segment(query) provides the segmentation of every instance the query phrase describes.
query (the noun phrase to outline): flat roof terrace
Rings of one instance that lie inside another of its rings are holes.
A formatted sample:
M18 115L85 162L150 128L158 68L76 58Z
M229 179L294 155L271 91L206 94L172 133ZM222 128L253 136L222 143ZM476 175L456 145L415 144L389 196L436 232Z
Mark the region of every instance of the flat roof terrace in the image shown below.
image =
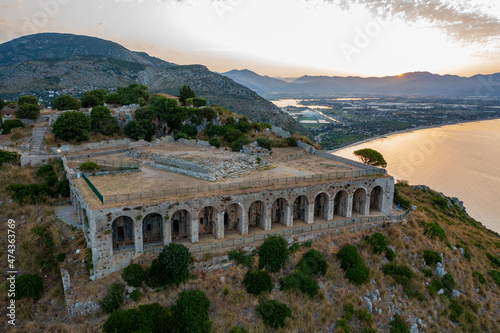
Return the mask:
M83 179L73 179L91 208L122 206L132 202L135 204L159 202L165 199L182 196L184 201L187 197L212 196L216 193L229 191L234 193L242 191L248 192L261 191L263 187L270 188L288 187L294 183L325 183L337 179L383 175L375 170L327 158L319 155L307 153L300 147L273 148L271 155L259 156L232 152L220 149L176 143L170 143L154 146L136 148L125 154L112 154L98 157L97 160L111 160L117 162L140 162L141 171L92 176L86 173L87 177L104 198L102 204ZM172 170L185 171L182 163L186 163L187 167L193 165L196 170L215 175L219 179L211 181L171 171ZM75 162L69 160L70 167L75 167ZM168 170L160 169L166 165Z

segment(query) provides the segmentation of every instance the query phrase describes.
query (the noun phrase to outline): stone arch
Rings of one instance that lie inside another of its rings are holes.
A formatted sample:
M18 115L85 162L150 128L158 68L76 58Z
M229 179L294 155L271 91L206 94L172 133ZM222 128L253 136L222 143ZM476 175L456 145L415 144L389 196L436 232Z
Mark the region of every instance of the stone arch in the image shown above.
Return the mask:
M207 206L200 210L200 211L198 215L199 223L199 234L211 234L216 235L217 215L217 209L211 206Z
M172 240L186 237L190 237L191 231L190 229L191 225L191 214L186 210L182 209L177 211L172 215L171 222L171 232Z
M383 202L383 188L380 186L376 186L371 190L370 197L370 211L375 211L382 212Z
M224 230L237 230L241 231L242 229L243 211L242 206L238 203L232 203L226 207L223 218Z
M334 198L334 215L343 216L343 217L347 217L347 209L348 195L347 191L343 190L339 190L341 191L337 192Z
M326 220L328 219L328 210L329 196L326 192L322 192L318 194L317 194L314 201L314 216Z
M112 239L113 249L120 249L120 247L133 246L135 245L134 228L134 223L131 217L125 216L120 216L115 219L112 223Z
M273 223L278 223L286 225L286 210L288 203L285 198L277 198L274 202L271 211L271 226L272 224Z
M309 201L306 195L300 195L294 200L293 209L293 220L300 220L304 222L306 222L306 218L308 209Z
M143 244L149 244L158 243L163 241L163 219L161 215L157 213L153 213L146 215L142 221Z
M248 224L249 228L254 227L260 228L264 229L265 225L265 204L262 200L257 200L252 203L249 208L248 213Z
M367 215L366 208L366 204L367 194L365 189L363 188L358 188L354 191L353 195L352 206L352 213L360 213L364 215Z

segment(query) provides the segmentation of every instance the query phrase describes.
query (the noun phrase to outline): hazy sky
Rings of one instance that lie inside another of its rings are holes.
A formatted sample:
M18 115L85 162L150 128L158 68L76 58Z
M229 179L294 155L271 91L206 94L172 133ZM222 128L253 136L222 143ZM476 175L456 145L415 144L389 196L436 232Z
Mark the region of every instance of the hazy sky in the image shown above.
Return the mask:
M487 74L500 71L500 2L496 0L231 0L0 0L0 43L25 35L41 32L63 32L88 35L115 41L134 51L143 51L171 62L182 64L201 63L218 72L247 68L269 76L334 75L382 76L414 71L428 71L441 74L473 75L479 73Z

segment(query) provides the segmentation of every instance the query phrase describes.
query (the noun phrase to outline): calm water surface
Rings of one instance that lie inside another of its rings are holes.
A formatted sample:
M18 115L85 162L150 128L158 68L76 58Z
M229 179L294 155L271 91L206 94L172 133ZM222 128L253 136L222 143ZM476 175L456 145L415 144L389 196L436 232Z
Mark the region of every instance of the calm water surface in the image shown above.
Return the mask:
M420 184L426 185L451 197L457 197L463 201L468 213L474 218L490 229L500 233L500 120L490 120L478 122L452 125L436 128L424 129L406 133L396 134L339 150L334 154L353 159L355 150L363 148L372 148L382 153L388 164L387 171L396 179L404 179L415 185Z

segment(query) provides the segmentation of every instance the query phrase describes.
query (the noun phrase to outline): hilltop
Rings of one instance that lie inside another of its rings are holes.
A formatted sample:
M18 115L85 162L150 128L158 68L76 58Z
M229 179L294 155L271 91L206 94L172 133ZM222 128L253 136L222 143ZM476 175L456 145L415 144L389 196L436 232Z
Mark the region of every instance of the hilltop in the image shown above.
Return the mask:
M129 293L136 288L128 287L122 310L156 302L168 309L176 302L181 291L199 289L207 295L210 304L208 313L213 332L227 332L232 326L243 326L250 332L271 332L256 312L257 304L273 298L291 308L291 316L285 322L285 327L277 331L327 332L388 332L391 319L398 313L407 328L412 327L412 332L499 332L499 310L500 289L499 272L500 237L471 218L451 200L423 186L412 187L400 182L396 187L396 198L400 203L417 206L404 221L363 228L343 228L337 232L306 235L296 240L299 245L291 246L288 263L278 273L271 273L273 290L258 296L247 293L242 282L248 269L224 255L227 250L210 252L195 256L190 269L190 278L185 284L156 291L144 286L137 288L142 296L135 302ZM93 283L88 280L85 244L83 233L58 221L47 204L21 206L15 202L10 202L7 192L3 186L0 190L1 209L1 232L6 233L7 218L15 216L18 239L18 262L22 273L44 274L44 290L40 300L23 299L18 301L17 325L13 332L44 331L75 332L99 332L109 315L100 312L84 317L67 317L59 271L60 267L71 270L72 297L95 301L104 299L110 285L116 282L125 284L119 272ZM326 274L315 276L319 289L313 298L296 291L279 291L280 278L291 273L304 255L313 248L324 255L327 263ZM346 279L337 254L346 245L354 245L370 271L367 283L357 285ZM35 169L22 169L18 166L7 163L1 166L0 180L6 185L16 182L41 182L35 175ZM244 249L245 258L236 256L243 263L258 267L259 257L251 247ZM149 254L139 262L145 268L157 254ZM425 263L425 250L435 251L431 261ZM375 246L382 244L385 250L379 254L374 252ZM59 264L54 258L58 252L65 256ZM394 251L395 257L391 262L386 252ZM6 284L2 284L2 293L6 292ZM80 311L86 310L81 302ZM2 263L7 266L5 255ZM56 165L57 175L61 170Z
M109 90L135 83L147 85L152 93L164 93L175 95L184 84L191 86L210 103L222 106L255 121L266 121L294 133L307 131L273 104L246 87L237 83L225 76L212 72L202 65L192 65L180 66L148 55L142 52L133 52L116 43L93 37L55 33L44 33L22 37L0 45L0 87L2 98L17 99L19 95L32 94L37 95L41 92L52 91L69 92L77 96L88 90L101 88Z

